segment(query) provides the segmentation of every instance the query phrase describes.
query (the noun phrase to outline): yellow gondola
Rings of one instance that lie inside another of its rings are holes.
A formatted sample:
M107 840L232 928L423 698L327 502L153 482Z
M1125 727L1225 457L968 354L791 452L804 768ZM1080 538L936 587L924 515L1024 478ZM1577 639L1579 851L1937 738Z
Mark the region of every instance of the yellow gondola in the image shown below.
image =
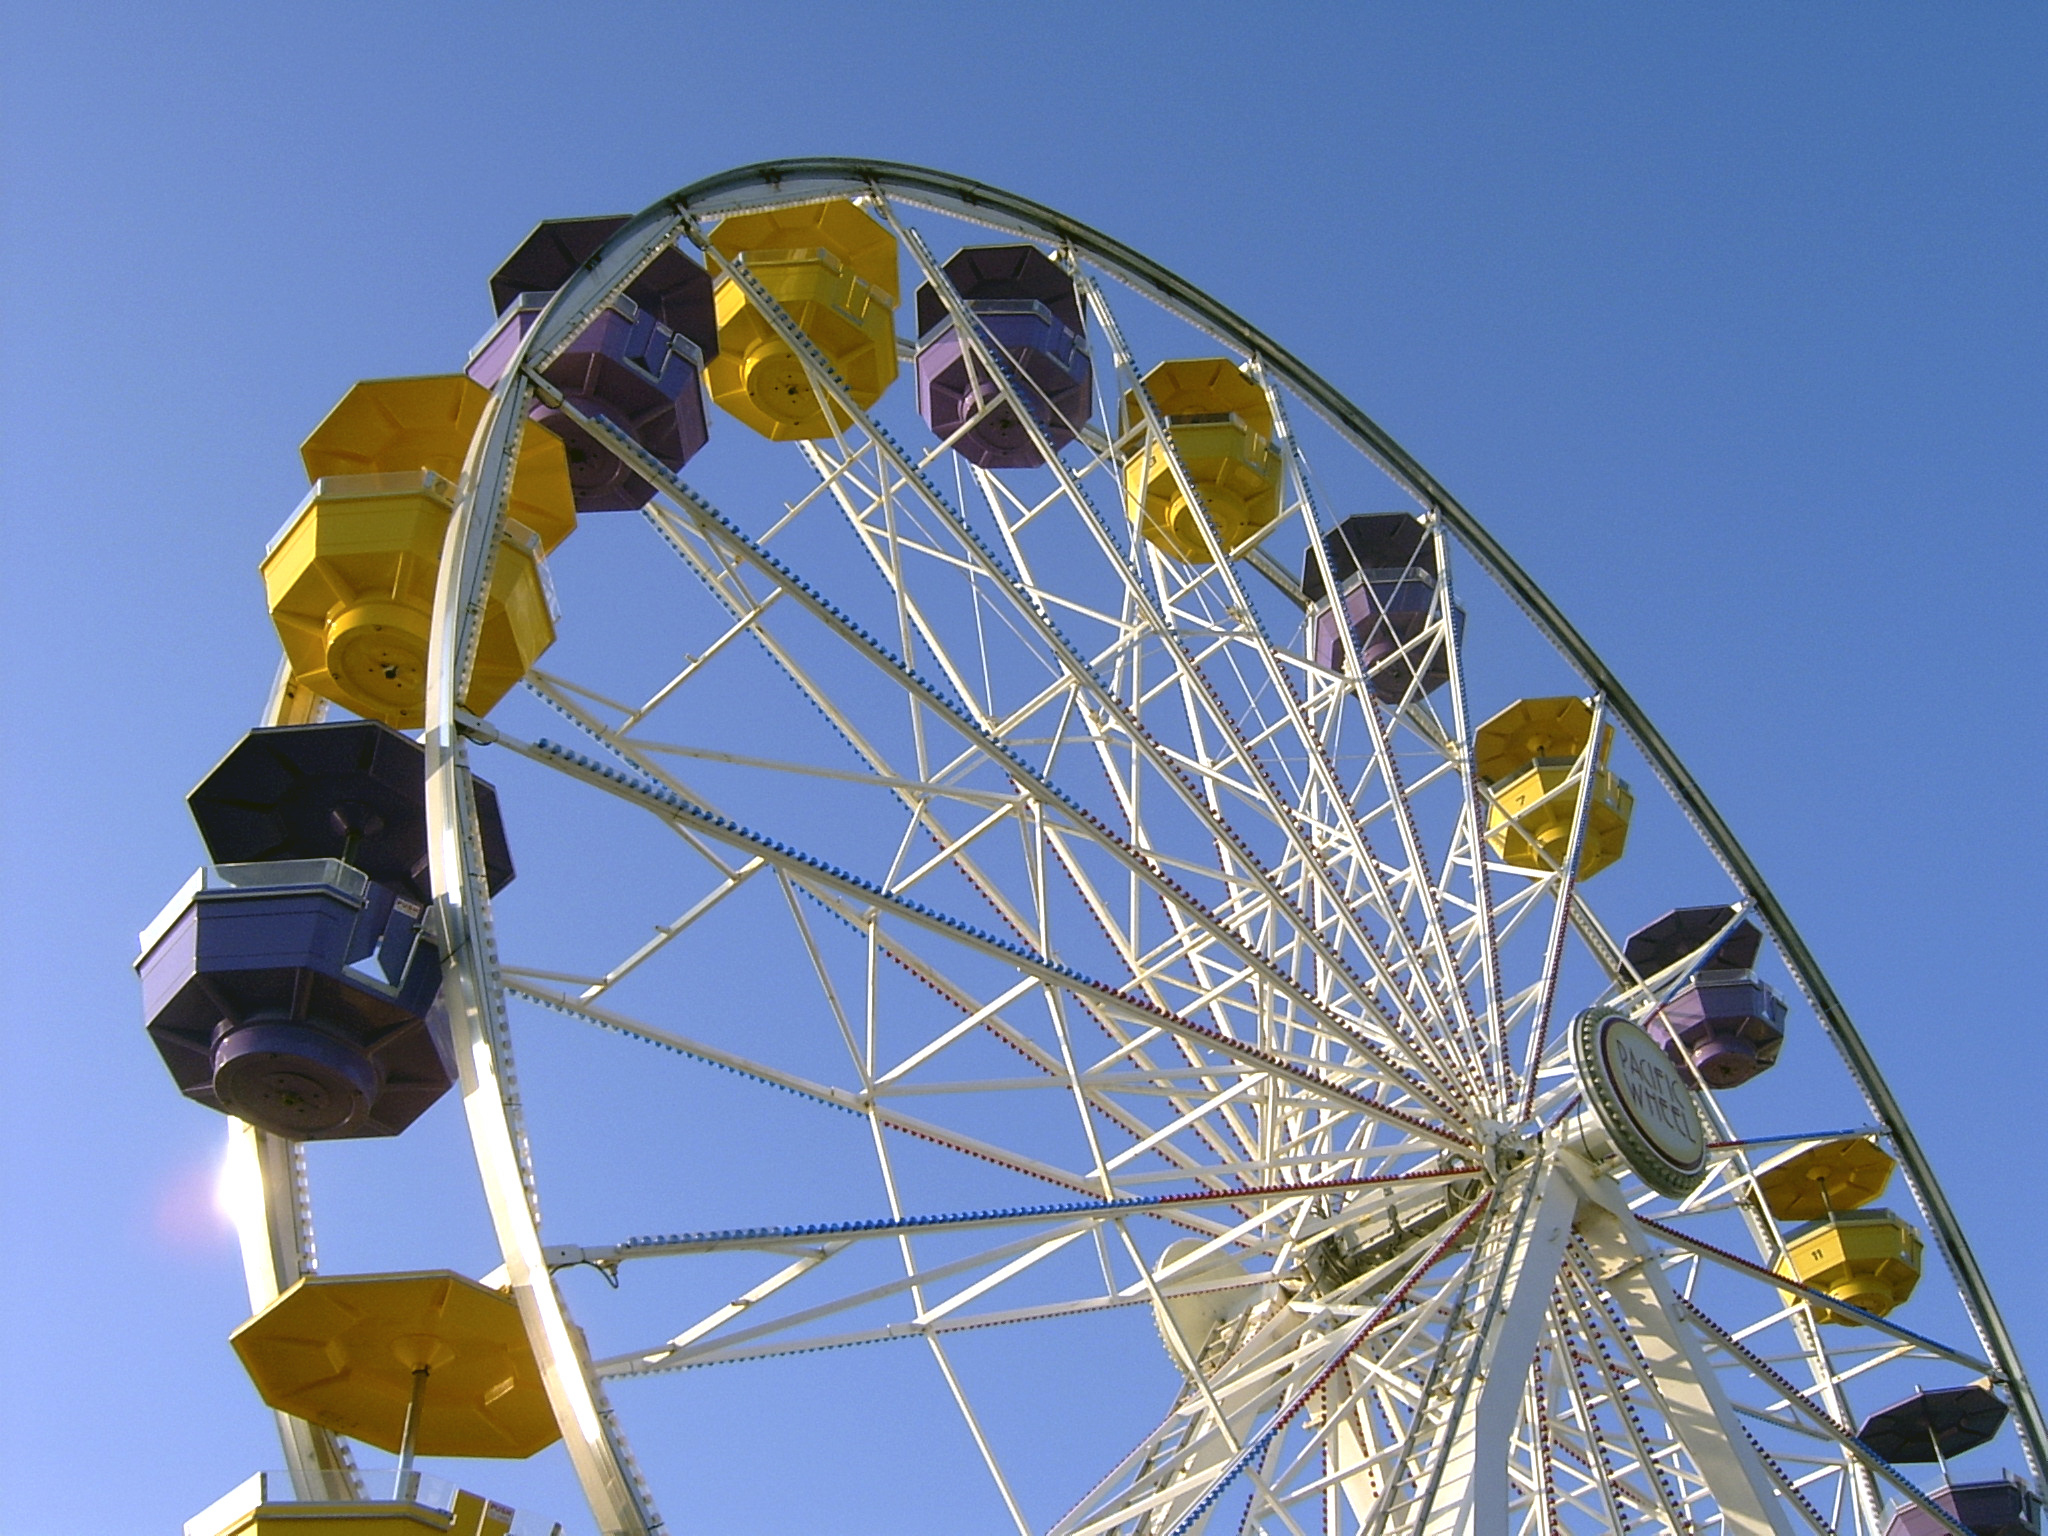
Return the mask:
M1264 389L1226 358L1162 361L1142 381L1191 486L1214 526L1217 542L1226 552L1238 549L1275 521L1280 505L1281 458L1273 442L1274 420ZM1135 391L1122 401L1118 434L1125 494L1146 539L1175 558L1197 565L1212 562L1211 547L1202 530L1201 509L1191 502L1171 459L1148 429Z
M460 374L356 384L301 448L313 488L261 563L269 607L297 684L367 718L408 729L424 724L425 679L433 596L457 478L489 394ZM543 555L575 529L575 513L565 450L555 435L530 421L524 425L466 707L479 715L489 711L554 641L556 615Z
M804 362L717 258L738 258L832 366L861 410L874 404L898 374L893 312L900 293L897 242L888 230L849 201L835 200L796 208L735 216L720 223L710 238L719 354L705 366L705 381L715 403L772 441L827 438L850 423L816 394Z
M1474 737L1474 772L1494 790L1486 837L1489 846L1506 864L1539 872L1563 866L1580 803L1579 763L1592 731L1592 709L1586 700L1568 696L1524 699L1508 706L1479 727ZM1592 795L1587 811L1576 878L1586 880L1616 862L1624 852L1634 801L1628 786L1605 767L1613 740L1612 726L1603 730L1591 772Z

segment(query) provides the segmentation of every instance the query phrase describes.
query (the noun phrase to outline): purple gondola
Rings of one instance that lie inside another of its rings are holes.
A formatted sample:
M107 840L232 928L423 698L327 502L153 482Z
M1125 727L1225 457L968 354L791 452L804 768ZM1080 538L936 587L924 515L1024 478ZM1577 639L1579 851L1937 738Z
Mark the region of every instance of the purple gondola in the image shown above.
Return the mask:
M188 801L214 864L196 876L143 935L139 961L147 1031L185 1096L278 1134L302 1140L396 1135L446 1092L455 1077L446 1026L436 1010L442 960L424 919L428 899L423 754L418 744L379 723L341 722L251 731L193 793ZM494 792L474 781L488 881L495 890L513 875Z
M1700 966L1644 1023L1672 1060L1683 1066L1687 1056L1708 1088L1723 1090L1743 1084L1775 1064L1785 1035L1786 1004L1754 971L1762 934L1747 918L1730 926L1734 908L1718 906L1673 910L1633 934L1625 944L1625 956L1639 977L1648 978L1691 957L1725 928L1726 934Z
M1928 1495L1929 1501L1945 1511L1974 1536L2039 1536L2041 1500L2031 1489L2010 1476L1997 1480L1941 1486ZM1895 1507L1886 1526L1886 1536L1949 1536L1948 1530L1935 1516L1917 1506L1908 1504Z
M709 439L701 379L703 366L718 350L710 280L703 268L672 246L656 257L619 298L596 316L544 373L571 406L588 416L603 416L670 469L679 470ZM471 356L467 373L486 387L498 383L523 337L557 289L626 222L623 215L547 221L539 226L492 277L490 290L500 318ZM653 488L558 409L542 403L531 414L565 440L577 511L630 510L646 504Z
M1449 647L1424 637L1435 606L1438 576L1435 542L1420 518L1403 513L1351 516L1324 537L1324 550L1358 656L1376 699L1397 706L1413 686L1430 693L1449 679ZM1308 598L1311 653L1318 667L1342 671L1346 663L1335 606L1329 601L1321 564L1312 549L1304 556L1302 586ZM1462 631L1463 610L1453 610L1453 627Z
M943 271L987 337L1031 417L1055 451L1071 441L1092 415L1092 373L1080 303L1072 278L1034 245L963 247L945 265ZM946 440L988 407L952 446L972 463L984 468L1026 468L1043 462L1028 429L1001 395L1000 384L967 348L942 297L931 284L923 284L915 296L920 339L915 364L918 411L936 435Z

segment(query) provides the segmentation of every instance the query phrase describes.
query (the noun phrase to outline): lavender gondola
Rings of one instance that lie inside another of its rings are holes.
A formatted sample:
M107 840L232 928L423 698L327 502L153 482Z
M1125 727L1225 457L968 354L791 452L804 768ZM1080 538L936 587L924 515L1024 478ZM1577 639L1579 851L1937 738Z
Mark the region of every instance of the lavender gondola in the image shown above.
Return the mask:
M674 248L665 249L608 308L598 313L544 374L582 414L606 418L670 469L680 469L709 439L701 379L703 366L718 350L710 280L702 267ZM558 288L626 222L622 216L545 221L507 260L490 281L499 319L471 356L467 373L486 387L499 381L524 335ZM556 408L542 403L532 416L565 439L577 511L629 510L646 504L653 488Z
M2041 1501L2033 1490L2009 1475L2003 1479L1941 1486L1928 1495L1929 1501L1944 1510L1975 1536L2039 1536ZM1947 1528L1933 1515L1915 1505L1907 1504L1894 1508L1886 1528L1886 1536L1948 1536Z
M1747 918L1730 926L1734 908L1716 906L1671 911L1629 937L1624 955L1639 976L1650 977L1693 956L1726 928L1726 934L1696 971L1645 1022L1649 1032L1681 1067L1688 1057L1709 1089L1727 1089L1745 1083L1776 1063L1785 1033L1787 1005L1754 971L1762 934Z
M1397 706L1413 687L1426 694L1443 685L1449 677L1449 646L1424 639L1434 609L1439 572L1435 544L1421 519L1405 513L1354 515L1324 537L1324 550L1341 602L1330 602L1321 563L1312 549L1304 555L1302 585L1309 602L1310 653L1318 666L1341 671L1346 664L1337 614L1339 604L1375 698ZM1462 631L1463 610L1453 609L1453 627Z
M441 977L436 947L419 930L420 909L336 859L215 866L145 936L139 965L149 1034L185 1096L296 1140L397 1134L446 1090L453 1078L446 1045L425 1023ZM358 967L375 956L381 977Z
M1054 451L1069 443L1091 416L1092 371L1079 299L1072 278L1034 245L963 247L944 265L945 274L990 341L1020 399ZM1001 396L1001 386L965 344L940 293L929 282L919 287L916 298L919 339L915 365L918 411L936 435L948 439L972 418L975 424L952 443L957 452L982 468L1026 468L1043 462L1024 422Z
M441 969L437 947L423 924L427 892L423 753L411 740L374 722L341 723L251 731L193 793L189 802L212 859L144 933L138 960L148 1033L185 1096L296 1140L396 1135L446 1092L454 1079L446 1028L434 1013ZM475 780L479 828L493 888L513 874L493 791Z

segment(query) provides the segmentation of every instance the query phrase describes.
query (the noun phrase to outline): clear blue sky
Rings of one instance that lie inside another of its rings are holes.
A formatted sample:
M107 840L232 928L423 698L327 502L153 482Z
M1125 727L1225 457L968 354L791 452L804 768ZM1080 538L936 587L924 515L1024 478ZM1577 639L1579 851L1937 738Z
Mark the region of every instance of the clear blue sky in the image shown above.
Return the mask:
M486 274L538 218L632 208L721 167L789 153L862 154L938 165L1023 192L1111 232L1215 293L1345 388L1498 533L1616 667L1759 858L1891 1072L2039 1374L2048 1368L2042 1285L2042 958L2043 574L2048 508L2048 10L2033 4L740 5L144 5L15 1L0 7L0 644L6 1086L0 1098L0 1526L11 1533L170 1528L277 1453L223 1337L243 1313L233 1244L205 1208L219 1124L175 1096L139 1029L132 937L196 861L181 795L256 712L274 655L253 564L302 488L295 444L353 379L446 369L484 327Z

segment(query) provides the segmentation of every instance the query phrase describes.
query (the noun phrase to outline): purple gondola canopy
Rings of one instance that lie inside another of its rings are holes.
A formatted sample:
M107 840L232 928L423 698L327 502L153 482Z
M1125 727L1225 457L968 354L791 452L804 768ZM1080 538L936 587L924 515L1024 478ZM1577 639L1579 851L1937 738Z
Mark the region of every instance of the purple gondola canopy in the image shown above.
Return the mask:
M1868 1448L1892 1464L1940 1462L1991 1442L2008 1416L2008 1408L1986 1379L1960 1386L1917 1390L1912 1396L1869 1415L1858 1428L1857 1436Z
M628 221L624 215L542 221L490 278L493 308L502 314L521 294L555 291L599 252L605 242ZM717 330L709 277L701 265L671 246L653 260L624 291L637 307L651 310L658 321L691 342L707 361L717 354Z
M1624 954L1639 976L1647 977L1688 959L1726 930L1702 969L1753 969L1762 935L1749 919L1733 922L1737 910L1730 905L1674 909L1638 930L1627 939Z
M1733 906L1674 909L1629 937L1623 953L1638 975L1647 978L1689 959L1711 942L1714 950L1644 1022L1646 1029L1681 1067L1689 1060L1707 1087L1718 1090L1740 1086L1775 1064L1785 1035L1786 1004L1754 971L1762 933L1747 918L1737 922Z
M220 864L339 858L421 904L429 900L423 748L408 736L374 721L337 721L318 724L259 728L249 731L188 796L188 806L213 862ZM494 788L486 780L471 779L488 884L493 894L512 879L514 869Z
M1330 602L1322 567L1312 548L1304 555L1302 587L1309 600L1310 651L1318 666L1341 671L1346 663L1337 613L1339 605L1375 698L1397 706L1414 686L1427 694L1449 679L1449 648L1423 638L1435 608L1438 573L1435 543L1421 519L1405 513L1359 515L1347 519L1323 538L1323 549L1340 598L1337 604ZM1462 631L1463 610L1453 611L1453 628Z
M544 375L583 415L604 417L668 468L679 470L708 441L709 429L701 383L702 365L717 353L717 336L709 276L700 265L672 246L658 255L615 302L596 315ZM556 290L626 222L622 215L543 222L494 274L490 289L500 317L472 354L467 372L489 387L501 378L524 336ZM561 411L544 403L534 407L533 418L564 438L578 512L629 510L645 504L653 488Z
M1054 451L1071 442L1092 415L1092 372L1080 302L1072 278L1034 245L1006 245L962 248L943 267L948 280L993 345L991 349L1032 418ZM1026 468L1043 460L1025 424L1001 397L1001 386L965 344L939 291L927 282L916 293L919 340L915 368L918 411L937 436L949 439L972 418L975 424L954 442L955 450L982 468Z

